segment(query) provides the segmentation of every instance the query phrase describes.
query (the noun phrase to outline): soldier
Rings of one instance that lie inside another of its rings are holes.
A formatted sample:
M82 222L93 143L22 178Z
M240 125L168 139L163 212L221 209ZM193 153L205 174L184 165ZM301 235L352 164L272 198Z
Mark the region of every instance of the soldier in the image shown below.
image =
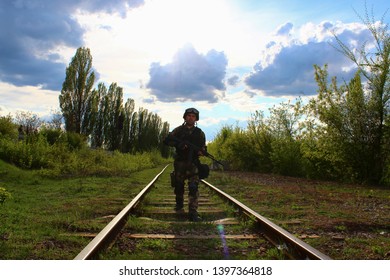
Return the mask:
M206 141L204 132L196 126L196 123L199 119L199 111L194 108L189 108L185 110L183 117L184 122L181 126L177 127L169 134L165 140L165 144L176 147L176 154L174 164L174 172L172 185L174 186L174 192L176 196L176 202L175 211L182 211L184 202L184 190L185 180L188 180L188 184L189 192L188 197L189 201L188 205L189 209L189 220L194 221L199 221L200 219L197 211L198 207L198 199L199 195L198 186L199 182L198 167L200 163L199 156L203 156L206 151ZM187 144L188 142L201 149L195 149Z

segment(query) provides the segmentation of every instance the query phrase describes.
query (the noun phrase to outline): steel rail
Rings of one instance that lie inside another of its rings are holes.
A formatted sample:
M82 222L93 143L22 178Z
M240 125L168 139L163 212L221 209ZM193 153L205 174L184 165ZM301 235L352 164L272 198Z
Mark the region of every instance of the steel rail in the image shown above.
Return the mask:
M330 260L331 258L312 247L308 244L304 242L285 230L259 214L245 205L219 189L202 179L201 182L210 188L215 191L221 196L237 207L242 211L246 213L250 216L254 217L259 224L267 239L279 248L285 251L290 257L300 259L326 260Z
M116 216L111 221L82 251L73 259L76 260L85 260L90 259L105 245L110 242L113 237L118 233L125 223L129 213L147 193L161 175L169 165L169 164L163 168L161 172L157 174L154 178L126 207Z

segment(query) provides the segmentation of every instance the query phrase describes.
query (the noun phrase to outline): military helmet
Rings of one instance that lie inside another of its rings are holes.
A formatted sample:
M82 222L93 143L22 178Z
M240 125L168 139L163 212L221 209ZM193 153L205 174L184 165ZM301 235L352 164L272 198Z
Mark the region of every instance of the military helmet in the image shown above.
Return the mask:
M196 115L196 121L200 120L199 119L199 111L197 109L193 108L190 108L186 109L183 115L183 117L184 119L186 115L192 113Z

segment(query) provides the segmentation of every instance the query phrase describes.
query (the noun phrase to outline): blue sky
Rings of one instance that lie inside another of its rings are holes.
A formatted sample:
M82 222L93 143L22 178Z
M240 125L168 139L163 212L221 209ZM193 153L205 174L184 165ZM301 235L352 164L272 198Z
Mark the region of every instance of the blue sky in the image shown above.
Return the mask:
M104 82L107 86L114 82L124 88L125 97L134 99L137 107L146 108L156 113L173 128L182 123L182 116L186 107L195 107L199 109L201 118L198 124L206 133L208 139L212 139L223 125L239 124L244 126L252 113L259 109L268 113L268 108L299 96L305 99L315 96L316 88L313 72L313 65L329 65L330 74L341 80L349 80L355 71L351 63L331 46L334 41L333 32L352 47L371 40L370 35L356 13L365 16L365 0L311 1L283 0L273 1L251 0L100 0L6 0L0 2L0 115L13 114L18 111L30 111L44 118L58 109L58 98L65 76L65 70L79 46L89 47L93 57L93 65L98 78L97 82ZM366 0L369 13L373 12L375 19L381 19L390 5L385 1Z

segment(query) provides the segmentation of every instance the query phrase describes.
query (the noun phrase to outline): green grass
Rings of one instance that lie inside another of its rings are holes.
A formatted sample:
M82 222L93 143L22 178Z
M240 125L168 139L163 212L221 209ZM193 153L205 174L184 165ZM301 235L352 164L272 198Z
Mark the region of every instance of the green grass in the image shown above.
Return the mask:
M89 231L98 232L109 222L103 216L115 215L127 205L132 199L155 175L162 167L154 168L132 173L127 177L86 177L63 179L52 179L41 177L39 171L28 171L19 169L0 160L0 168L1 172L0 185L11 194L12 198L6 200L0 207L0 259L73 259L90 240L86 238L82 238L69 235L69 233Z
M22 170L0 160L0 187L11 194L0 206L0 259L6 260L45 259L73 259L92 239L73 235L82 232L98 232L109 222L111 217L123 209L145 185L153 179L163 166L137 171L128 172L119 176L84 176L65 178L50 178L42 175L42 170L30 171ZM389 219L390 190L360 186L345 186L327 183L290 189L280 186L269 186L242 181L222 173L212 172L208 181L234 197L238 197L251 208L297 235L304 234L316 234L321 237L303 240L334 259L390 259ZM132 249L131 253L121 251L121 259L180 259L187 254L190 259L202 259L209 246L218 250L206 256L210 259L222 259L223 249L220 240L207 241L199 252L183 252L179 249L191 247L182 243L187 241L170 242L162 240L156 241L139 241L121 245ZM261 244L253 244L254 250L243 252L247 244L241 244L228 240L229 257L233 259L281 259L280 250L265 247ZM140 232L151 232L161 230L161 224L141 223L135 219L126 225ZM233 234L241 231L240 226L225 227L225 232ZM197 228L204 227L205 231L214 225L202 223L189 225ZM354 231L358 225L365 225L363 234L357 235ZM181 231L176 225L165 225L172 233ZM282 224L296 218L302 222L296 224ZM338 240L331 237L335 234L342 234L344 239ZM119 249L114 247L111 254L117 258ZM373 221L370 215L372 211L380 211L375 216ZM252 221L248 220L246 225L251 225ZM105 258L110 259L110 252Z
M254 173L240 173L241 178L230 176L228 172L211 172L211 176L207 180L213 184L234 197L240 197L242 202L257 212L298 237L302 235L314 235L319 237L302 240L334 259L345 259L349 260L362 259L390 259L390 228L389 224L390 216L390 189L382 187L344 184L338 183L305 180L274 175L258 175ZM269 259L279 259L277 250L271 250L267 253Z

